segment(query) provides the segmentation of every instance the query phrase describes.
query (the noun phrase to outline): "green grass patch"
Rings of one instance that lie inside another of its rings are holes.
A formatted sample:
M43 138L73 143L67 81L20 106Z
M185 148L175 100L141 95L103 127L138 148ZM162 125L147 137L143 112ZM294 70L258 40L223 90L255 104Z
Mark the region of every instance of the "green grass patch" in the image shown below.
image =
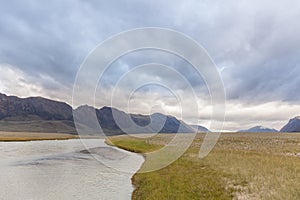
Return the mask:
M163 147L163 145L152 144L149 140L136 138L129 138L121 136L117 136L109 138L110 142L109 143L125 150L126 150L137 153L145 153L155 151Z
M135 174L132 181L136 188L133 194L133 199L137 200L142 199L152 200L161 199L233 199L233 191L230 189L226 189L225 177L229 176L225 173L221 173L200 162L194 162L181 158L170 165L157 171L145 173L139 173Z

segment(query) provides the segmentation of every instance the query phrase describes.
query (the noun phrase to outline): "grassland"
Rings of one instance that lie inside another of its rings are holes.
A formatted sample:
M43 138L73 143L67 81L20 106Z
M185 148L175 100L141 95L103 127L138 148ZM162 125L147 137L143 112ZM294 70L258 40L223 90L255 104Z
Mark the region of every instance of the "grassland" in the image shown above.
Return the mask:
M167 167L157 171L145 173L137 173L133 176L132 181L136 188L133 194L133 199L234 199L296 199L300 199L300 134L274 133L223 133L213 151L208 156L203 159L198 158L199 148L203 140L204 134L198 134L190 148L186 151L182 157ZM140 139L127 136L119 136L109 138L110 142L121 148L135 152L144 153L159 149L168 143L174 135L164 134L160 134L154 137L146 139ZM146 160L141 169L149 164L146 155Z
M78 137L79 136L68 134L50 133L40 133L22 132L0 132L0 141L5 142L20 141L24 141L43 140L58 140L73 139L77 139Z

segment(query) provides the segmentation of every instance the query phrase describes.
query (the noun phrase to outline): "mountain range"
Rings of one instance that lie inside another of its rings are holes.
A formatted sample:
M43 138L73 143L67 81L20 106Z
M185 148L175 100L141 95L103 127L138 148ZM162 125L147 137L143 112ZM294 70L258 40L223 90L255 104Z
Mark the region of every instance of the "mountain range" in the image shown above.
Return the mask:
M103 131L107 135L113 135L127 133L155 133L158 131L161 133L175 133L179 131L185 133L189 133L197 131L202 132L206 132L209 130L201 126L192 126L172 116L159 113L155 113L150 115L143 115L126 113L115 108L105 106L99 109L97 109L87 105L81 106L73 110L71 106L66 103L39 97L20 98L15 96L9 96L0 93L0 131L14 131L37 132L51 132L68 133L77 134L73 117L73 112L77 114L75 116L80 117L80 124L76 124L76 128L82 128L87 131L87 134L95 134L93 132L95 125L90 122L86 117L90 112L94 112ZM117 117L122 124L122 130L113 117ZM130 122L131 120L140 126L130 126ZM160 127L159 131L156 127Z
M158 132L163 133L173 133L180 132L184 133L199 132L210 132L207 128L197 125L189 125L184 122L172 116L159 113L154 113L150 115L133 114L124 112L114 108L105 106L99 109L86 105L80 106L74 110L66 103L52 100L41 97L20 98L15 96L9 96L0 93L0 131L13 131L36 132L52 132L77 134L76 129L80 128L84 129L89 134L94 134L95 127L100 125L103 132L107 135L113 135L127 133L154 133ZM290 120L279 132L300 132L300 117L298 116ZM237 132L278 132L277 130L260 126L256 126L246 130L241 130ZM91 120L85 118L90 115L89 111L95 113L97 118L97 124L91 124ZM73 112L80 117L80 124L76 123L76 128L73 117ZM116 122L115 118L117 116L119 124ZM132 125L132 121L139 126Z

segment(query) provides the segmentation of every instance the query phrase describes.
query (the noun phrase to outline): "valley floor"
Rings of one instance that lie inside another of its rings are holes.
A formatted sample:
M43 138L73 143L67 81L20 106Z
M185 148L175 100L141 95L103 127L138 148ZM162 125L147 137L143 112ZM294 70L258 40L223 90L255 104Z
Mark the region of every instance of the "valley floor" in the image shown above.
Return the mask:
M190 148L186 151L182 157L170 165L157 171L145 173L137 173L133 176L132 181L136 188L133 194L133 199L223 199L300 199L300 133L223 133L220 138L214 149L208 156L203 159L198 158L199 148L204 138L204 134L198 134ZM174 136L169 134L160 134L148 139L140 139L127 136L118 136L109 138L110 142L121 148L135 152L142 153L156 150L167 144ZM146 155L146 160L141 170L151 164Z

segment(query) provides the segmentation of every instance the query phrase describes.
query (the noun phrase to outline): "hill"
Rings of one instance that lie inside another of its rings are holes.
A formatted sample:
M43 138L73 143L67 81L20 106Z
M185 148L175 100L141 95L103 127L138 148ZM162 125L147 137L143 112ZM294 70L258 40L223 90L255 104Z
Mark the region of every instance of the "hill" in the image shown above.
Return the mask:
M253 127L249 129L245 130L240 130L236 132L278 132L276 129L268 128L261 126L256 126L254 127Z
M294 118L289 120L289 122L279 131L284 132L300 132L300 116L298 116Z

